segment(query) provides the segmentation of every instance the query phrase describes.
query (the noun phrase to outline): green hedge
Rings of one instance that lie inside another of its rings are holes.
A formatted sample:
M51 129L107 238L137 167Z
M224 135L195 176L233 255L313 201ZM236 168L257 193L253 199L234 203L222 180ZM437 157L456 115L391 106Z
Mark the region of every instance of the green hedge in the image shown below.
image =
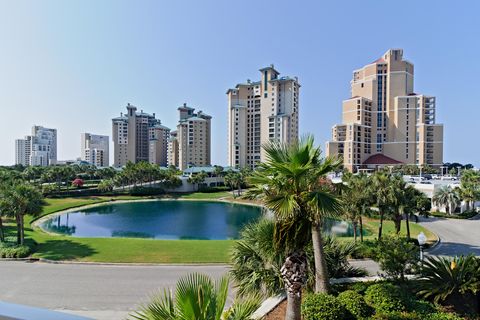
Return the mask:
M401 312L407 310L407 303L408 305L407 297L402 290L398 287L390 283L378 283L369 287L365 292L365 300L368 305L375 309L377 313Z
M366 318L371 315L372 315L373 311L366 303L362 295L355 291L351 290L347 290L339 294L337 298L338 302L343 305L348 312L353 315L355 319L362 319Z
M17 245L16 242L16 238L7 237L5 242L0 242L0 258L22 258L27 257L30 253L31 252L29 247L25 245Z
M326 294L313 294L306 296L302 304L302 315L304 320L342 320L349 319L349 314L346 308L338 301L336 297Z

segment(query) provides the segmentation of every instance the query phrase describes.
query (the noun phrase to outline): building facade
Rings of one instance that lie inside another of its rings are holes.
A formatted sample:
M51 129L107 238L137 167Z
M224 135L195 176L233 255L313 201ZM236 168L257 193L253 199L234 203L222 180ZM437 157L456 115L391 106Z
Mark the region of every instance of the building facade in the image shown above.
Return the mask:
M299 121L299 93L300 85L297 78L281 77L279 72L272 66L260 69L261 75L260 81L252 82L248 79L246 83L238 83L235 88L227 90L228 104L228 160L229 166L238 168L247 167L254 168L257 162L265 161L265 156L262 145L269 141L276 141L289 144L298 141Z
M353 78L351 82L351 97L343 102L342 123L332 127L332 140L326 143L326 152L328 156L343 157L344 167L351 171L356 171L360 169L373 169L390 165L405 164L439 166L443 164L443 124L436 124L436 97L419 94L414 92L414 65L403 58L403 49L390 49L381 58L353 72Z
M45 166L57 164L57 130L43 127L41 126L33 126L32 129L31 135L27 136L23 139L17 139L15 142L15 146L16 164L21 164L27 166L29 165L34 166Z
M211 166L211 119L212 117L199 110L196 114L194 109L185 104L178 108L179 114L179 122L177 126L176 135L175 139L178 144L178 163L177 167L181 170L194 166ZM171 160L175 160L176 156L174 141L172 142L170 150L175 153L170 156Z
M125 114L121 113L120 117L112 118L112 137L114 149L114 159L113 163L115 167L121 167L130 161L134 163L143 161L148 162L150 159L150 129L157 125L161 125L160 120L156 119L154 113L152 114L144 113L143 110L137 113L137 108L129 103L126 107L128 112Z
M149 163L156 164L165 167L168 165L168 142L170 138L170 129L160 124L157 124L149 129Z
M177 135L177 131L175 130L170 132L170 137L167 144L168 145L167 150L167 164L168 166L172 166L179 167L179 149Z
M109 167L109 137L104 135L98 135L87 133L81 133L81 160L85 161L98 167Z

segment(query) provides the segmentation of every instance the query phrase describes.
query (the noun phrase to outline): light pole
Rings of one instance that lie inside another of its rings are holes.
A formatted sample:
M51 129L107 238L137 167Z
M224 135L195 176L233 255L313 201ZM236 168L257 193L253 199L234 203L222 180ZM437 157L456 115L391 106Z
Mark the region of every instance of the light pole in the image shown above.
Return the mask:
M417 236L417 238L420 248L420 260L423 266L424 254L424 246L426 242L427 239L424 233L423 232L419 232L421 233Z

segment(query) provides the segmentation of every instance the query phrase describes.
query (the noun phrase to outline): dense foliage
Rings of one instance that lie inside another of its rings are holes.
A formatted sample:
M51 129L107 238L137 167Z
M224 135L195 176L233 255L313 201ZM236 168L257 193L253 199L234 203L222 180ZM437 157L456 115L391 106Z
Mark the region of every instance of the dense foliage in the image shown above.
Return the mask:
M306 296L302 304L302 315L304 320L343 320L347 318L348 312L345 306L337 300L337 298L331 295L322 293L315 294L311 294Z

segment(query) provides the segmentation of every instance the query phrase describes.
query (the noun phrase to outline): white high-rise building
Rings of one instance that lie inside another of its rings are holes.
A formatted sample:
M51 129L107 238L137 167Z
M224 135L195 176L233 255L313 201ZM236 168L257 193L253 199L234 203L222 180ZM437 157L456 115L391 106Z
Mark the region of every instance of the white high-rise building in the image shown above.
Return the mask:
M245 83L240 83L227 91L229 112L228 133L228 157L229 165L233 167L247 167L254 168L257 162L265 161L265 155L261 145L269 141L277 141L288 144L298 141L299 97L300 85L297 78L281 77L279 72L272 66L260 69L261 75L260 81L253 82L249 80Z
M41 126L32 126L32 135L27 136L23 139L17 139L15 143L16 153L16 164L21 164L27 166L29 165L34 166L45 166L57 164L57 130L55 129L45 128Z
M104 135L98 135L87 133L81 133L81 160L85 161L98 167L109 167L109 137Z

